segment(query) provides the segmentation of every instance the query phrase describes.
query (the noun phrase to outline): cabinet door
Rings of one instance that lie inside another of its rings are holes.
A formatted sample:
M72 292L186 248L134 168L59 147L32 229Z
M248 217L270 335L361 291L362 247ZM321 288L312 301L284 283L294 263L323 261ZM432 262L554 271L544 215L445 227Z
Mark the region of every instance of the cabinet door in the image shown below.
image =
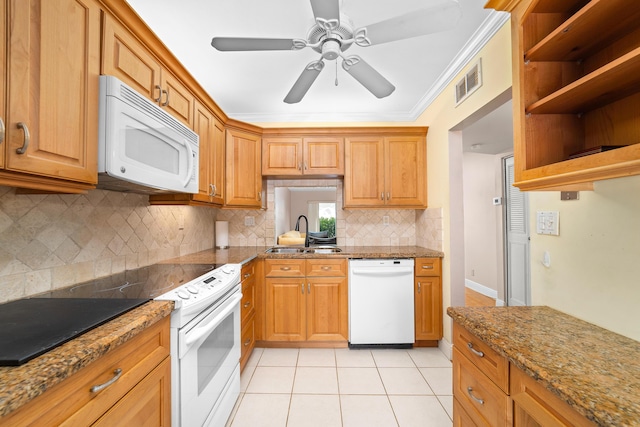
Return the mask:
M384 160L383 139L379 137L354 137L345 139L345 166L344 189L344 207L377 207L384 206Z
M425 138L418 136L398 136L396 137L385 137L385 195L386 205L401 207L407 206L426 207L426 147Z
M189 127L193 127L193 119L195 98L187 88L167 70L162 70L161 75L162 98L159 105L170 113L174 117L181 121Z
M262 189L261 170L261 140L259 136L233 129L227 129L226 136L226 206L257 208L261 208L261 193Z
M265 298L265 320L266 340L277 341L304 341L306 337L305 329L306 319L305 294L306 294L304 278L267 278L265 282L266 295Z
M193 129L199 136L199 182L198 193L193 195L194 200L210 203L212 200L213 167L215 163L214 136L214 116L206 107L199 102L195 102L194 123Z
M302 138L296 137L269 137L262 140L262 175L268 176L271 175L301 175L303 167L302 142Z
M416 340L438 340L442 338L442 301L440 279L439 277L415 277L415 328Z
M170 358L168 357L129 392L94 424L91 424L95 427L108 426L169 426L171 421L171 367Z
M343 341L348 339L348 326L347 279L344 277L328 277L324 278L307 278L307 341Z
M344 175L344 139L340 137L305 137L303 140L303 150L304 158L302 168L304 174L311 175Z
M161 79L161 65L151 53L125 28L113 17L105 13L103 39L103 46L102 73L108 75L114 75L137 91L155 102L159 102L162 94Z
M97 183L97 164L98 102L100 62L100 4L94 0L29 1L10 0L11 20L8 47L9 62L7 72L9 84L7 88L8 106L6 167L11 170L93 184ZM17 154L16 149L24 149L24 154Z
M225 131L224 126L221 121L214 116L213 141L213 159L211 176L213 187L213 195L211 199L212 203L222 206L224 203L225 177Z

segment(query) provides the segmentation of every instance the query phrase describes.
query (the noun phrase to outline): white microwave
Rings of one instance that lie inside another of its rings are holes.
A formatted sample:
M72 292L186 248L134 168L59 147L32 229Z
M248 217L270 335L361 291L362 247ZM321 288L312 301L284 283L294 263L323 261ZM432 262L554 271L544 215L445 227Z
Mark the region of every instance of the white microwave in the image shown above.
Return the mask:
M148 194L171 192L198 193L199 149L199 136L160 107L115 77L100 75L98 159L98 188L120 191Z

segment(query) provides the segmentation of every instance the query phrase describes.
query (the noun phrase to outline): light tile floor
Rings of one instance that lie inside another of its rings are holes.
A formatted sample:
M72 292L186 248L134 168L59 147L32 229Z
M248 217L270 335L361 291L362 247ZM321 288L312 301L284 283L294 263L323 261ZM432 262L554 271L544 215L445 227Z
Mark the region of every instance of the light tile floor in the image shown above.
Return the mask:
M407 350L296 349L256 348L241 375L241 393L227 427L331 427L335 426L352 427L448 427L452 426L452 364L438 348L418 348Z

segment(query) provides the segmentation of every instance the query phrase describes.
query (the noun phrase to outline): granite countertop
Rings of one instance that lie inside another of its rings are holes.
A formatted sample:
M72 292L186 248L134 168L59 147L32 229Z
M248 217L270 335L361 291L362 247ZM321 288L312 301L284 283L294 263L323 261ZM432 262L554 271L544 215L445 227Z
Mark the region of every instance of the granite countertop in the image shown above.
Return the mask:
M171 313L173 309L173 301L150 301L54 349L20 366L12 367L0 367L0 417L9 414L52 387L104 355L110 350L126 342Z
M640 425L640 342L627 338L548 307L449 307L446 312L456 322L467 329L572 407L591 421L603 426L625 426Z
M298 253L274 254L265 252L270 246L260 246L256 247L231 247L227 249L210 249L164 261L161 263L201 264L238 263L243 264L255 258L374 258L406 258L429 257L444 257L443 252L426 248L415 246L339 246L343 252L329 254L309 253L305 254Z

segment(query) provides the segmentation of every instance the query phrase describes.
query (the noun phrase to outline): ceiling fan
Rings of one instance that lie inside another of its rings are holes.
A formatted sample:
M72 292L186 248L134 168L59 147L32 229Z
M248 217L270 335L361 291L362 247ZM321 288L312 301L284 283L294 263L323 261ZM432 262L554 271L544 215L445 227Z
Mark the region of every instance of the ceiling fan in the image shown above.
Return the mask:
M445 0L427 7L364 27L354 29L350 19L340 11L340 0L310 0L316 24L308 31L307 39L252 38L232 37L214 37L211 43L214 48L220 51L250 51L299 50L309 47L321 54L319 59L308 64L284 99L285 103L291 104L300 102L325 66L324 60L336 60L342 58L342 68L353 77L376 97L383 98L390 95L395 89L393 85L358 55L345 56L344 52L354 44L364 47L430 34L452 28L461 17L461 9L458 0Z

